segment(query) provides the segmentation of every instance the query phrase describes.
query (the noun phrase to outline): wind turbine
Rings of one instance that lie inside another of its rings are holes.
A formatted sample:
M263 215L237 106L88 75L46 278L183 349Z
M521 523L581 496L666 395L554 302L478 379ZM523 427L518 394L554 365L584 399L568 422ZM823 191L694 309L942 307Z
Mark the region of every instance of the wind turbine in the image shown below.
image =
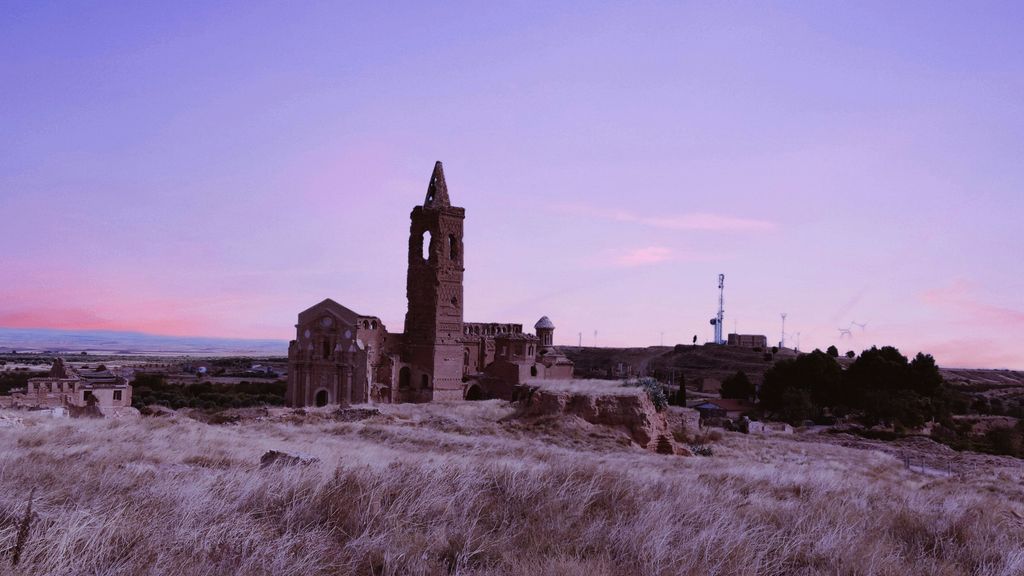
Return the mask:
M861 328L862 332L866 330L867 322L863 323L859 323L855 321L851 321L851 326L855 325Z

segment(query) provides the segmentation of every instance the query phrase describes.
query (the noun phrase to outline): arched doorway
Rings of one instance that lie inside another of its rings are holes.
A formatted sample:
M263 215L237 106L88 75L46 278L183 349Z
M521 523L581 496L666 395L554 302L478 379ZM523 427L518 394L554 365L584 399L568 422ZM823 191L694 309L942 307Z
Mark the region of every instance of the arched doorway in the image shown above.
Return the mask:
M316 393L315 400L315 405L318 407L322 407L328 405L328 392L325 390L321 390Z
M483 399L483 394L481 388L476 384L470 386L467 390L465 398L468 401L477 401Z
M410 386L411 372L409 367L404 367L400 369L399 376L399 389L408 389Z

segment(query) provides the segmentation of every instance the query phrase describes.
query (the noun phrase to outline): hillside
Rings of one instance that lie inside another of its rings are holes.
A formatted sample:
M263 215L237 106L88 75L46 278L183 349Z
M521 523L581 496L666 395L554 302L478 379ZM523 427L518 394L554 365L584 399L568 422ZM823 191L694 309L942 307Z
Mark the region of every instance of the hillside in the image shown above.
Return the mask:
M771 359L765 360L765 352L744 348L706 344L695 346L628 348L578 348L564 347L560 349L576 363L576 375L582 377L616 377L642 375L651 375L667 381L673 373L685 375L688 386L697 388L702 380L711 379L719 381L743 369L754 383L760 383L764 374L775 362ZM793 357L794 353L787 349L775 354L774 360Z
M924 575L944 574L1011 575L1024 572L1024 466L1012 458L949 454L907 470L901 457L919 450L911 443L890 454L866 440L805 436L761 438L726 432L709 457L665 456L636 448L619 429L591 425L576 418L524 420L505 402L378 406L380 412L254 411L234 425L208 425L180 414L132 421L58 420L22 412L0 416L0 539L1 561L6 570L31 489L35 488L32 520L16 574L188 575L193 574L286 575L368 574L387 575L525 575L547 574L601 576L700 574L829 575L879 574ZM260 467L260 458L268 449L304 453L319 460L309 465Z
M966 391L971 391L995 397L1009 395L1024 396L1024 371L981 369L941 369L944 380Z
M687 385L694 389L704 379L722 380L742 369L756 385L763 380L764 373L777 361L795 357L795 351L784 349L775 354L773 359L766 360L764 352L744 348L706 344L696 346L625 348L561 347L562 351L576 363L576 375L582 377L616 377L651 375L667 381L674 372L685 374ZM941 368L941 374L954 388L970 395L1001 400L1006 407L1024 405L1024 371L980 369ZM844 366L850 363L844 356L837 360Z

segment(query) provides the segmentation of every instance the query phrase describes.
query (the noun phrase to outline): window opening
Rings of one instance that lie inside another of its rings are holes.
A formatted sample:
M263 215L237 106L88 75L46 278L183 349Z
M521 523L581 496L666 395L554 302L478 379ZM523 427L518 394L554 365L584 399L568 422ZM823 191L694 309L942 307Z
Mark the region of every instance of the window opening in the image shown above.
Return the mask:
M430 258L430 247L432 240L432 236L430 231L425 231L422 236L421 245L422 243L422 259L427 262Z

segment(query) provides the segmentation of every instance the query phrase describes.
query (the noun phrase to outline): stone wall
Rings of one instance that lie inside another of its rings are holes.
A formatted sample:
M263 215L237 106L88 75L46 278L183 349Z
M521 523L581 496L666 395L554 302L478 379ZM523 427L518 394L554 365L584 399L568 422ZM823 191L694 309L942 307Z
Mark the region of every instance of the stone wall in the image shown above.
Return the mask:
M694 409L675 406L669 406L666 410L666 415L671 431L686 436L691 437L700 431L700 413Z

